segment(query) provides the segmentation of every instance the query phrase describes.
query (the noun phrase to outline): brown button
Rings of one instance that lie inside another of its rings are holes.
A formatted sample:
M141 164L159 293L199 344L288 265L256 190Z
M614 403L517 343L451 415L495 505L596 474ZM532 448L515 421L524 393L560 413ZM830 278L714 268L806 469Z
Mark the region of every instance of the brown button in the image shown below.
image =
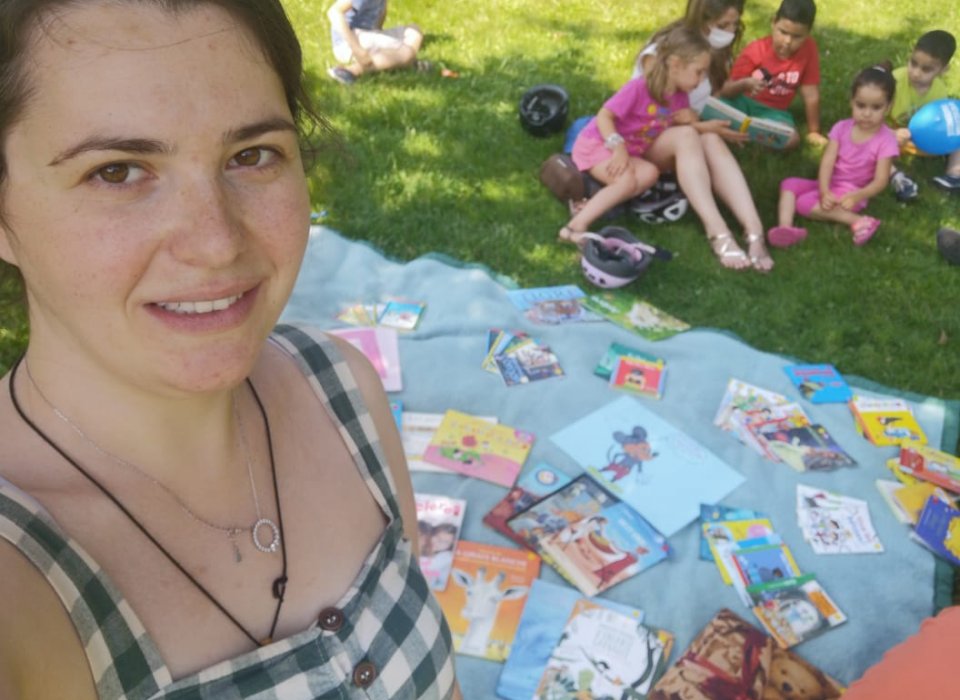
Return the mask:
M318 620L320 626L324 631L336 632L343 626L344 618L343 612L336 608L328 607L321 611Z
M376 677L376 669L373 663L369 661L361 661L355 668L353 672L353 681L355 685L361 688L366 688L370 686Z

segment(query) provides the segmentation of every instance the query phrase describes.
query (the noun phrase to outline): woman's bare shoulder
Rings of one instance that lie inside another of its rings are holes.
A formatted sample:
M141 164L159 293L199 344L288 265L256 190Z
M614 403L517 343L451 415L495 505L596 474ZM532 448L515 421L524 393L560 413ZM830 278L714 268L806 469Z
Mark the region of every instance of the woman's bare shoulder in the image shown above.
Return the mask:
M0 697L18 700L28 700L57 697L95 700L96 694L89 668L81 643L66 611L53 589L36 568L17 550L5 540L0 541L0 593L0 675Z

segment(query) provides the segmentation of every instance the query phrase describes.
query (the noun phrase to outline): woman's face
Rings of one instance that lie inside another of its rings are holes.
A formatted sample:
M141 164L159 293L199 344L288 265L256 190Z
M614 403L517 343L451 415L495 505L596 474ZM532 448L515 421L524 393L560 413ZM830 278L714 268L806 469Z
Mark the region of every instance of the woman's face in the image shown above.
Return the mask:
M27 62L32 93L5 143L7 177L2 190L3 221L0 256L20 267L26 282L31 326L30 353L78 370L104 372L137 385L178 393L211 390L231 385L248 373L294 284L307 238L309 203L295 129L280 80L244 29L220 8L201 4L176 16L144 3L86 2L63 11L30 45L33 54Z
M740 19L740 13L736 7L728 7L726 11L713 21L709 25L707 29L708 34L710 29L716 28L728 32L735 33L739 27Z

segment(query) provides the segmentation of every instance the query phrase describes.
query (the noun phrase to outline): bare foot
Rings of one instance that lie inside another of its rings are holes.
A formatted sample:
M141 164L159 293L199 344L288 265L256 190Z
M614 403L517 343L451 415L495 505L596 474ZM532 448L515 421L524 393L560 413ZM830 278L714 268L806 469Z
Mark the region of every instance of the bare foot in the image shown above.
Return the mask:
M745 237L749 245L748 252L748 257L754 269L764 273L768 272L774 267L774 262L767 250L764 241L764 234L762 233L749 234Z
M575 217L583 208L587 204L588 200L587 198L583 198L578 200L574 200L572 199L568 200L568 206L571 217Z
M713 237L708 237L712 250L719 260L722 266L728 269L741 270L745 269L751 266L750 260L734 239L731 233L727 232Z

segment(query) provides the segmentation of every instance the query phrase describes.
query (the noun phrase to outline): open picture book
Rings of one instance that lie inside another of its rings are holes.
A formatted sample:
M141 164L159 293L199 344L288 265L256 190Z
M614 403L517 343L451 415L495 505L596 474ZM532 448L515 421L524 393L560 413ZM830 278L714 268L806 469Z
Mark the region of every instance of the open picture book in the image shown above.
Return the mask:
M709 97L699 119L703 121L716 119L728 121L731 129L749 135L751 141L774 149L783 149L795 133L795 129L785 123L773 120L756 117L751 117L735 107L715 97Z

